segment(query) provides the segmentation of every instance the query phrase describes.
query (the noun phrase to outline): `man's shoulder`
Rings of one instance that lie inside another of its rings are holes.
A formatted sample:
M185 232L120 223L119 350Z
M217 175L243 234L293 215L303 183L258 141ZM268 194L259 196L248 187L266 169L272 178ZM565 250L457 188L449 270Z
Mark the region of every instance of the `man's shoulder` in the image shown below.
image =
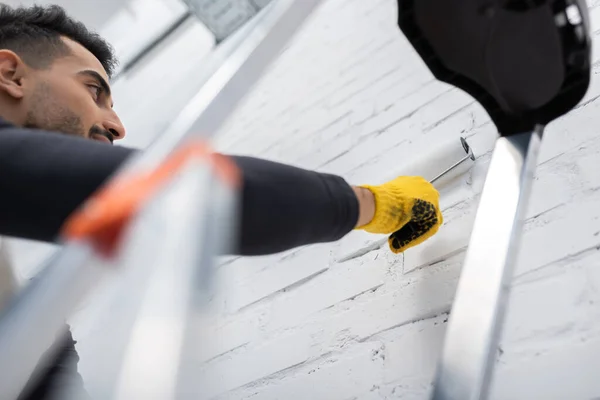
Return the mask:
M30 129L20 127L16 126L10 122L1 118L0 119L0 130L1 138L3 142L9 137L13 136L19 138L23 136L22 133L30 131Z

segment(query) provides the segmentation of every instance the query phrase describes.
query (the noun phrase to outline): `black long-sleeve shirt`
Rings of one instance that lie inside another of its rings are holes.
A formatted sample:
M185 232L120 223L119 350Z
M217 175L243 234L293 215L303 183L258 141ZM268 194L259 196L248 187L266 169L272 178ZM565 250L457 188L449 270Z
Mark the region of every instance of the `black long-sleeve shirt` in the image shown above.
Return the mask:
M56 133L19 128L0 120L0 235L54 242L65 219L99 187L135 150ZM241 209L241 223L238 254L247 255L270 254L303 245L337 240L353 229L358 218L358 202L351 187L340 177L316 172L251 157L231 156L242 172L243 179Z

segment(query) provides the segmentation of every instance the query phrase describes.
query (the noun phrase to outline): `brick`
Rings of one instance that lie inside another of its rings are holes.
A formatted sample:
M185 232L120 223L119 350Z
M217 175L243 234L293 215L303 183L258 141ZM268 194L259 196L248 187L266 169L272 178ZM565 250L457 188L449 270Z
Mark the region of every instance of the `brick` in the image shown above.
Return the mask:
M368 294L361 298L338 305L329 312L323 312L319 315L315 315L310 324L317 324L313 329L320 328L322 330L319 342L327 350L338 343L339 333L343 332L345 336L360 340L376 335L382 332L448 311L453 297L462 261L462 254L450 258L443 266L433 267L421 270L390 280L380 291Z
M385 261L374 260L375 262L364 263L363 259L357 259L351 263L339 264L293 291L287 294L272 304L273 309L272 322L274 326L288 326L302 320L311 314L363 293L381 286L385 280Z
M600 102L594 101L583 107L578 108L572 111L567 115L551 123L546 130L540 151L539 159L539 163L542 163L565 152L576 148L586 142L597 137L597 130L595 126L596 115L599 111L600 106ZM600 87L600 81L594 87Z
M273 294L297 284L304 280L309 279L328 270L330 250L326 244L319 246L314 246L309 249L303 249L279 259L274 265L255 274L251 277L232 288L232 294L229 299L229 311L235 311L263 299Z
M245 257L236 258L230 262L219 267L218 274L219 279L234 287L254 277L261 272L273 265L276 265L280 259L291 252L287 252L282 254L277 254L265 256Z
M283 370L307 361L310 353L310 338L302 335L296 335L292 338L284 336L269 342L263 346L220 358L215 361L203 366L199 364L195 369L192 365L187 373L202 376L202 394L208 398L224 393ZM187 390L198 390L198 388L190 388ZM185 391L182 395L186 395Z
M334 354L302 365L299 371L291 371L290 375L282 379L273 378L256 387L247 388L226 394L217 398L219 400L232 399L275 400L279 399L296 400L303 400L308 398L318 400L349 399L359 395L362 400L364 394L368 394L382 379L385 361L381 342L367 342L353 345L340 354Z
M594 250L583 256L565 260L554 267L544 269L517 280L511 292L508 309L505 333L502 338L502 346L511 347L515 351L526 351L532 347L543 348L553 346L553 341L561 337L598 328L600 324L596 318L598 311L597 305L600 300L600 296L596 289L600 284L600 276L597 272L597 263L598 251Z
M449 88L437 82L432 82L417 86L414 92L409 92L407 96L400 99L395 98L394 102L384 109L373 118L365 122L364 127L365 134L376 133L391 127L404 119L408 118L422 110L422 107L435 101L449 92Z
M355 256L359 253L363 253L372 249L378 248L382 241L386 239L386 235L378 235L370 234L364 231L358 230L348 233L346 236L336 243L332 244L332 250L334 259L337 262L343 262L344 259Z
M600 237L597 233L600 229L600 213L597 206L598 198L590 198L580 202L568 204L558 209L549 212L535 221L540 226L524 232L517 264L516 275L523 274L582 251L600 245Z
M379 337L385 340L386 371L385 378L386 383L412 380L416 378L422 379L424 377L428 379L432 379L441 348L448 318L447 314L438 316L395 329ZM406 363L406 359L411 359L412 363Z
M253 342L261 340L266 321L270 315L269 308L264 305L260 305L244 313L240 313L229 316L221 315L217 314L210 324L210 335L206 340L206 345L202 352L195 355L196 359L195 362L207 361L237 350Z
M557 400L568 399L588 399L597 398L600 394L600 382L597 378L596 372L600 367L600 361L597 356L600 352L600 340L597 333L591 337L583 337L574 336L554 347L534 353L527 357L509 358L498 366L492 387L491 398L497 400L521 398Z
M299 315L296 324L302 324L296 329L286 328L264 340L255 342L248 347L221 357L208 366L209 380L223 382L216 391L221 393L256 376L253 380L257 380L275 373L286 364L290 367L313 357L331 352L338 352L355 342L380 334L386 337L393 332L388 330L408 324L415 320L419 321L421 315L429 316L441 313L448 310L456 282L458 268L443 271L420 271L396 290L389 291L383 296L368 296L352 301L339 304L314 315L303 324ZM253 363L266 354L273 355L283 353L282 357L266 357L256 368ZM454 266L460 265L460 257L455 257ZM296 346L301 347L291 352L285 349ZM252 369L253 372L246 371L241 365L246 365L246 369ZM432 275L434 279L425 279ZM292 314L294 309L287 309ZM280 321L279 317L271 320Z
M443 315L398 328L390 332L381 338L385 344L385 384L393 389L391 398L404 398L405 395L409 395L413 398L427 398L430 393L430 385L433 380L443 342L448 315Z

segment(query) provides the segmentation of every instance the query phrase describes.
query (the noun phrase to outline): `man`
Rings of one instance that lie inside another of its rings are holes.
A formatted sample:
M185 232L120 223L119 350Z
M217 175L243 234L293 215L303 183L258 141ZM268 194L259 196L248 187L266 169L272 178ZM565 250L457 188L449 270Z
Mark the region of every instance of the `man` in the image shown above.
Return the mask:
M68 17L60 7L11 8L0 4L0 234L44 241L55 241L66 218L84 202L135 151L109 145L125 136L125 130L114 110L108 82L116 61L109 45L82 25ZM442 220L438 204L438 193L427 181L417 177L400 177L383 185L352 187L340 177L301 169L250 157L230 156L242 175L241 225L236 253L244 255L268 254L307 244L338 240L355 228L373 233L390 234L389 247L397 253L422 242L437 232ZM31 382L22 398L44 399L61 384L82 385L72 360L78 360L71 335L54 350L55 363L49 366L41 366L42 381ZM15 291L7 284L11 281L9 273L0 288L6 292Z

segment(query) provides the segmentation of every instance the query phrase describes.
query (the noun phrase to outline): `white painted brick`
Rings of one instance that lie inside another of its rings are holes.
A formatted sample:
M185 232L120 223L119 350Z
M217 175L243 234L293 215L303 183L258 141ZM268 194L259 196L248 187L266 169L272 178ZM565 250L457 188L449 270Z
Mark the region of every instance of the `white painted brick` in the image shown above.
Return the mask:
M375 104L375 108L377 112L382 112L395 106L398 102L411 96L414 98L416 93L420 90L426 89L437 91L443 90L443 85L435 81L432 75L427 69L415 67L414 72L409 73L396 81L390 82L388 87L381 92L372 97ZM412 58L418 62L417 54L411 54Z
M311 328L320 333L319 340L324 349L329 349L339 343L340 335L358 340L363 340L384 331L448 311L455 289L463 256L459 255L451 258L445 265L424 269L402 276L400 271L396 271L398 276L391 279L385 287L376 292L368 294L361 298L340 304L332 309L314 316L306 326L315 325Z
M410 117L414 114L418 114L422 107L435 101L444 95L448 95L453 91L446 86L437 82L431 82L420 87L415 92L411 93L407 96L396 101L373 118L365 122L364 127L365 134L369 134L376 133L389 128L400 121Z
M278 301L273 303L272 317L274 326L289 326L315 312L332 306L343 301L379 287L385 282L387 265L385 260L374 260L373 262L363 263L364 260L356 259L349 263L339 264L300 287L286 294Z
M592 1L588 2L589 11L590 23L590 30L591 32L595 32L600 30L600 9L597 8L592 5Z
M382 148L387 152L399 152L399 145L405 140L399 139L400 134L399 129L390 129L377 135L369 135L360 141L360 145L351 147L342 153L321 164L318 168L324 172L345 175L350 171L356 168L357 165L362 165L367 161L379 158L383 153ZM402 159L399 153L396 158L397 162Z
M288 335L291 331L312 341L312 356L338 350L347 342L363 340L381 332L419 320L423 316L429 316L439 314L448 310L455 287L463 255L453 256L447 265L425 269L402 276L401 272L394 269L395 258L384 254L377 258L389 268L386 289L365 293L355 298L337 303L332 306L302 317L290 307L278 307L289 311L295 318L282 319L263 309L259 311L248 310L230 323L222 325L215 332L215 337L238 338L238 345L246 343L243 337L255 342L249 344L248 349L260 348L276 338L282 341L288 340L288 345L293 346L298 336ZM266 325L261 327L251 320L261 318L262 313L266 313ZM277 298L272 301L274 310L278 301L289 303L286 299ZM234 362L236 358L235 352L224 357ZM324 293L313 290L312 293Z
M383 344L379 342L367 342L353 345L340 354L336 354L308 363L299 371L290 371L290 376L282 381L274 379L265 382L256 387L245 388L218 397L218 400L230 399L235 400L249 399L258 400L304 400L309 398L316 400L345 400L359 396L362 400L364 394L369 394L382 380L385 362Z
M385 342L386 369L384 378L386 384L394 383L396 385L400 385L407 390L421 391L422 398L426 397L422 389L428 390L430 382L433 377L443 341L448 315L445 314L396 329L381 337Z
M568 150L574 149L583 143L598 136L598 131L596 125L596 117L600 109L600 102L595 101L590 103L584 107L577 108L565 116L551 123L548 127L540 150L539 161L541 163L559 155ZM600 88L600 82L597 81L594 87Z
M251 343L261 339L267 323L270 317L270 308L264 304L253 308L250 312L237 314L230 316L220 315L213 319L210 329L212 336L207 339L209 343L207 345L208 349L204 349L195 356L198 357L198 362L210 360L241 348Z
M202 377L202 381L205 385L202 390L203 395L208 398L242 386L288 368L302 363L308 360L310 351L310 338L302 335L295 335L291 337L281 337L268 343L263 346L247 351L242 350L238 353L226 356L204 366L200 365L196 368L190 368L189 374L197 374Z
M511 348L514 352L527 351L533 347L542 349L553 346L553 341L565 334L587 331L600 328L600 322L597 318L599 311L600 293L597 289L600 285L597 264L598 250L593 250L582 256L567 260L552 267L538 271L518 280L512 291L508 309L506 331L502 339L502 346Z
M570 255L574 255L584 250L600 245L600 212L598 208L599 198L593 197L584 201L573 204L565 205L540 217L534 222L542 225L526 231L523 236L516 274L519 275L547 265Z
M309 250L304 249L291 254L284 258L279 259L278 263L256 274L231 288L232 292L229 305L229 311L236 311L243 307L247 306L309 278L313 277L324 272L328 269L330 251L329 246L325 245L311 247Z
M497 134L495 126L491 125L491 121L488 115L479 103L475 102L470 104L459 113L457 113L445 118L444 122L428 130L434 133L440 131L441 135L447 136L452 135L458 135L466 137L471 136L472 132L486 124Z
M278 262L284 254L277 254L279 255L274 255L250 257L239 257L219 267L219 273L222 279L226 279L234 283L242 282L247 280L266 269L270 266L278 263Z
M597 333L592 337L584 337L571 336L557 346L549 348L542 352L536 352L528 357L520 357L509 360L499 365L492 389L492 399L498 400L519 399L545 399L552 400L575 399L597 399L600 395L600 381L597 376L597 372L600 368L600 340Z
M338 242L332 245L333 256L336 261L339 261L354 253L359 250L372 246L375 242L380 241L386 237L386 235L373 235L361 230L354 230L350 232Z

